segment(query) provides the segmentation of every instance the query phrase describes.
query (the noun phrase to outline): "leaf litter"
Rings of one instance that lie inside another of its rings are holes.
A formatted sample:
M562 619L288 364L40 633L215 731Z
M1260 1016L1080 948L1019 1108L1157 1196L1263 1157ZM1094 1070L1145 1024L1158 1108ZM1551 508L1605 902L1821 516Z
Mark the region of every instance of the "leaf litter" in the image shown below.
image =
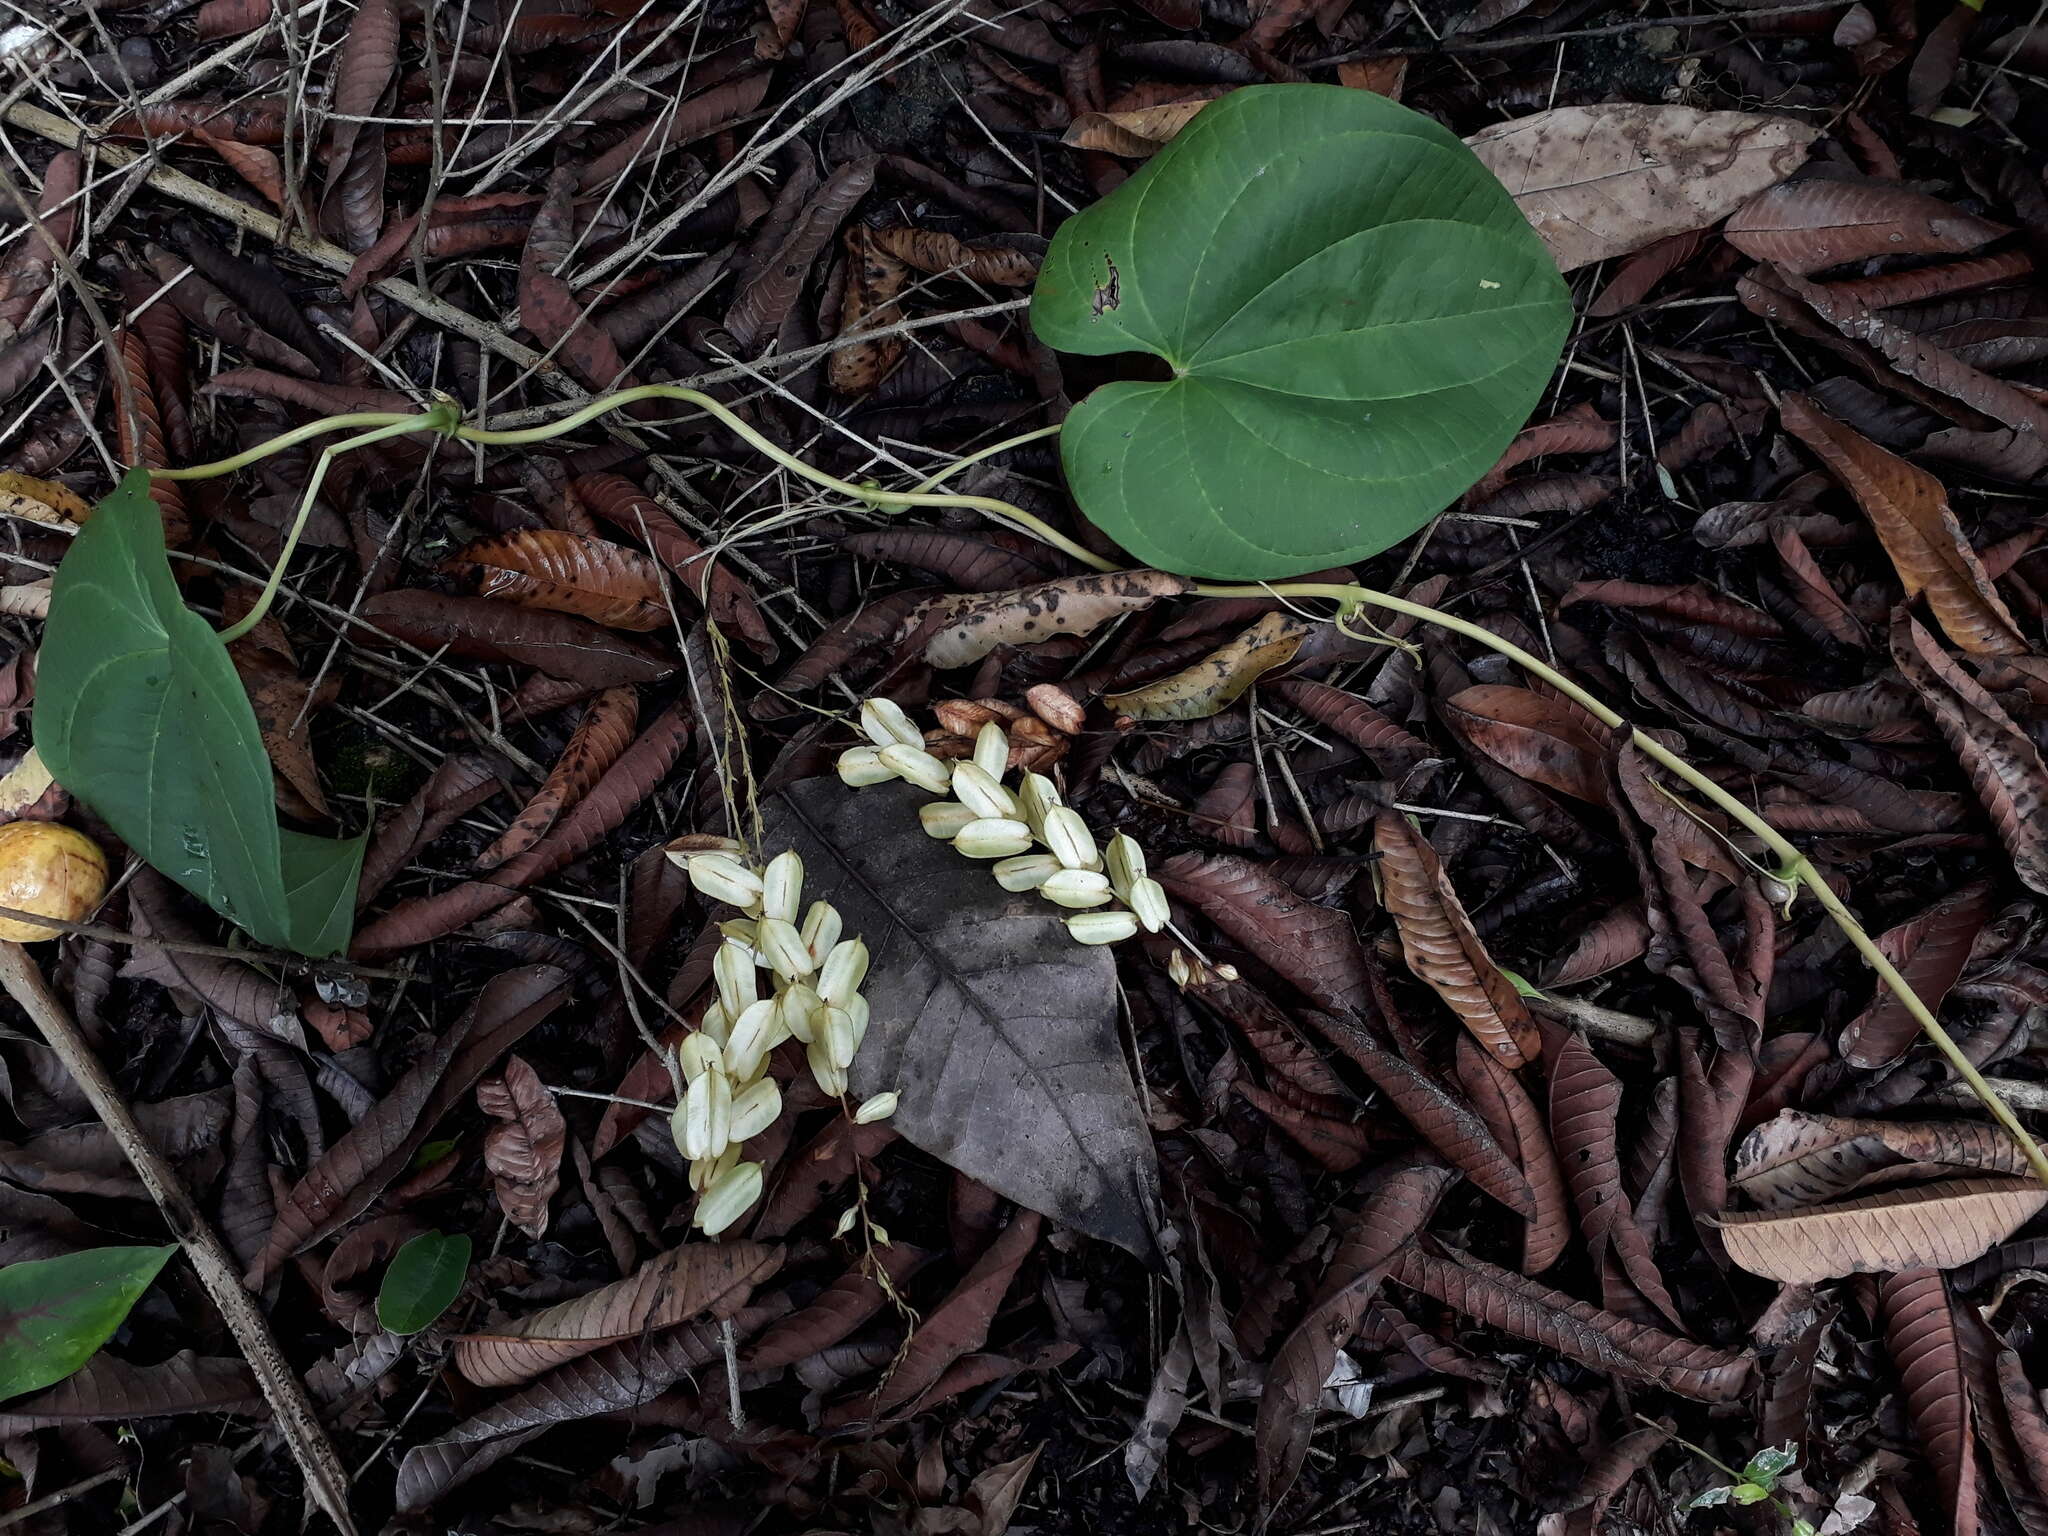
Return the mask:
M2041 1529L2040 1195L2010 1139L1964 1108L1910 1016L1744 838L1588 716L1477 646L1394 621L1342 635L1263 598L1199 598L1157 571L1098 576L980 516L811 497L703 419L652 413L529 450L369 449L329 478L283 604L232 656L264 748L243 807L326 836L368 829L356 954L408 978L77 939L47 953L143 1119L245 1262L360 1475L359 1511L524 1529L869 1530L1445 1529L1656 1528L1724 1462L1794 1443L1796 1512L1825 1529ZM764 435L885 488L1049 421L1123 365L1051 357L1013 310L1054 231L1241 84L1306 76L1405 99L1486 155L1573 283L1576 361L1490 473L1424 535L1348 574L1451 610L1560 665L1687 751L1792 836L1981 1066L2039 1106L2048 979L2041 373L2040 29L2022 15L1575 18L1543 6L1481 6L1436 37L1405 10L1164 4L881 15L855 0L685 16L669 4L286 7L217 0L192 9L115 5L22 101L153 152L155 180L85 186L86 158L9 117L43 224L124 302L111 358L40 238L0 247L10 587L33 615L113 456L160 464L225 455L326 411L404 409L438 391L524 424L558 395L632 379L704 380ZM670 837L746 835L756 805L770 831L801 821L810 881L889 942L860 1089L902 1094L894 1120L854 1127L775 1066L786 1104L752 1231L683 1243L696 1198L667 1133L673 1082L646 1044L704 1020L717 912L664 876ZM180 1494L213 1526L294 1529L302 1491L267 1446L190 1436L261 1406L172 1266L81 1370L5 1404L1 1512L113 1467L120 1422L142 1511ZM928 748L962 758L991 718L1096 828L1137 837L1173 902L1174 929L1114 952L1076 949L871 792L848 800L828 774L850 703L878 691L939 719ZM0 1037L4 1263L164 1239L160 1219L44 1050ZM303 449L218 483L150 486L188 603L233 616L311 470ZM366 1305L399 1243L436 1230L473 1245L450 1308L402 1341ZM30 751L36 618L11 618L5 814L82 821ZM143 870L95 918L116 931L206 945L230 931ZM1081 538L1042 443L963 470L950 488L1019 500ZM37 1519L54 1531L127 1524L112 1481ZM227 1464L246 1520L200 1502Z

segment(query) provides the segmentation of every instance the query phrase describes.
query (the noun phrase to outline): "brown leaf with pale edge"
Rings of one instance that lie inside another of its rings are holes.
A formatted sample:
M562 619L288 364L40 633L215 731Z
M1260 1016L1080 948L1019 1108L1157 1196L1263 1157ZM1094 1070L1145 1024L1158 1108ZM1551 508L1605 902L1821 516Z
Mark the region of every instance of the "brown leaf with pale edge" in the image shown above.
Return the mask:
M1914 1434L1944 1496L1945 1509L1950 1518L1944 1527L1955 1536L1974 1536L1978 1528L1975 1455L1971 1431L1971 1406L1964 1366L1964 1352L1942 1276L1937 1267L1916 1267L1884 1277L1877 1289L1887 1348L1898 1370Z
M1537 1218L1538 1208L1527 1178L1493 1137L1478 1112L1446 1086L1373 1038L1363 1027L1347 1019L1321 1013L1313 1018L1319 1030L1341 1051L1360 1067L1428 1145L1466 1174L1477 1188L1528 1221Z
M1070 148L1132 158L1146 158L1164 148L1208 103L1226 93L1226 86L1201 87L1189 86L1185 99L1116 111L1091 111L1076 113L1060 142Z
M1699 1402L1728 1402L1740 1397L1748 1387L1753 1363L1748 1356L1681 1339L1584 1303L1525 1277L1465 1255L1443 1256L1413 1245L1404 1251L1388 1277L1456 1309L1476 1322L1543 1345L1602 1372L1644 1381Z
M590 704L545 782L515 817L509 827L476 858L477 868L489 870L533 846L552 826L563 810L576 804L625 751L632 741L638 718L638 696L630 687L605 689Z
M1361 1006L1366 993L1365 962L1349 918L1344 913L1317 906L1268 873L1260 864L1228 854L1182 853L1161 862L1152 873L1173 897L1199 909L1214 925L1240 943L1319 1007L1338 1014Z
M1288 680L1273 684L1271 692L1327 727L1365 754L1385 777L1398 778L1418 763L1437 754L1431 745L1393 722L1362 699L1326 684L1303 680Z
M1897 1121L1830 1116L1787 1108L1750 1131L1736 1149L1730 1187L1766 1211L1785 1211L1830 1200L1872 1185L1940 1175L1993 1173L2024 1177L2029 1169L2023 1151L2007 1132L1986 1121Z
M1729 219L1724 231L1727 241L1745 254L1799 274L1877 256L1966 252L2011 232L2007 227L1975 216L1895 182L1814 178L1779 184L1750 201Z
M537 1240L545 1234L549 1223L549 1204L560 1183L560 1165L568 1131L563 1115L535 1070L518 1055L508 1056L503 1074L477 1082L476 1101L483 1113L499 1122L483 1138L483 1162L492 1176L501 1209L512 1223Z
M2048 1204L2048 1188L2034 1181L1985 1177L1943 1181L1790 1212L1726 1212L1719 1218L1721 1235L1731 1259L1743 1269L1766 1278L1795 1283L1813 1283L1850 1274L1927 1267L1946 1269L1968 1263L2008 1236Z
M656 557L669 567L717 624L738 634L753 652L765 660L774 660L779 649L748 585L730 569L729 562L713 559L680 526L668 510L625 477L610 472L578 476L569 487L592 514L645 541Z
M1484 1048L1510 1068L1520 1068L1541 1053L1540 1037L1525 1004L1481 944L1432 846L1401 813L1386 810L1374 820L1374 841L1385 906L1394 920L1409 969L1438 993Z
M888 1303L888 1293L869 1268L870 1263L879 1264L891 1287L900 1288L934 1256L931 1252L894 1240L867 1259L860 1260L800 1310L769 1327L741 1355L741 1363L747 1371L771 1371L803 1361L844 1340Z
M1903 613L1895 615L1891 636L1892 656L1906 682L1918 693L1965 772L2012 859L2015 874L2031 890L2048 896L2048 767L2033 739L2010 717L1993 696L1948 656L1917 621Z
M1794 393L1783 398L1781 416L1784 425L1813 451L1852 495L1871 520L1910 600L1925 595L1936 620L1954 643L1974 655L2026 654L2028 645L1949 506L1944 488L1933 475L1888 451L1819 410L1806 396Z
M1011 589L1050 577L1053 573L1045 560L1027 551L1009 549L988 538L921 528L893 528L855 533L841 540L841 549L867 558L915 566L936 576L955 591L975 593Z
M548 1426L608 1413L622 1413L649 1402L722 1356L722 1330L714 1322L704 1322L633 1337L568 1361L517 1392L468 1419L439 1440L411 1448L400 1465L396 1494L401 1510L420 1510L505 1457ZM786 1308L786 1303L737 1308L732 1319L735 1334L743 1340ZM718 1244L698 1245L715 1252Z
M1674 1326L1683 1329L1683 1322L1660 1277L1647 1239L1635 1219L1621 1177L1618 1120L1622 1094L1621 1083L1598 1058L1582 1034L1573 1033L1560 1046L1552 1066L1550 1124L1558 1161L1578 1215L1579 1225L1596 1260L1610 1252L1634 1288Z
M669 626L670 620L659 567L645 554L608 541L557 529L521 530L468 545L451 558L455 564L480 567L479 595L506 600L523 607L571 614L610 627L645 632Z
M1309 1311L1281 1346L1268 1369L1258 1407L1255 1439L1261 1499L1267 1510L1275 1507L1293 1485L1307 1454L1324 1386L1338 1351L1351 1336L1378 1289L1386 1266L1428 1222L1455 1175L1448 1169L1427 1163L1394 1168L1374 1190L1361 1211L1348 1224Z
M1605 728L1568 701L1512 685L1479 685L1462 690L1443 702L1440 708L1458 717L1460 732L1472 745L1513 773L1584 801L1604 805L1608 799L1604 762L1607 749Z
M1937 1011L1970 957L1972 945L1994 910L1994 890L1990 880L1979 880L1956 890L1878 937L1879 947L1929 1009ZM1919 1038L1920 1026L1886 982L1879 980L1873 1002L1845 1029L1840 1046L1847 1061L1860 1068L1872 1069L1893 1061Z
M457 656L534 666L552 676L601 688L656 681L674 671L674 662L650 649L591 622L564 614L529 610L485 598L453 596L416 589L382 593L365 601L360 615L371 628L428 651L446 647Z
M1759 191L1780 181L1803 163L1819 129L1774 116L1670 106L1617 104L1553 108L1486 128L1465 141L1509 191L1563 272L1630 252L1660 239L1712 225Z
M1009 287L1029 287L1036 279L1039 261L1028 253L999 245L969 243L944 232L908 227L886 227L869 232L875 245L904 265L927 274L956 276L971 282Z
M954 607L925 645L925 660L940 671L971 665L999 647L1033 644L1059 634L1087 635L1115 617L1145 609L1161 599L1180 595L1190 587L1185 578L1151 570L1131 570L1061 578L1029 587L970 598Z
M840 1405L842 1422L857 1418L879 1417L912 1404L937 1385L949 1366L982 1346L1004 1296L1038 1239L1044 1220L1035 1212L1020 1209L952 1291L918 1323L893 1369L875 1394ZM828 1412L827 1425L836 1417Z
M728 1318L745 1305L753 1287L775 1274L784 1257L779 1246L743 1240L689 1243L643 1264L632 1276L483 1333L464 1334L455 1341L455 1363L464 1377L480 1386L506 1386L525 1382L572 1359L691 1320L701 1313Z
M1237 637L1187 668L1128 692L1105 694L1102 702L1125 718L1138 721L1204 719L1218 714L1229 707L1264 674L1290 662L1310 632L1306 624L1286 613L1268 613Z
M208 1358L185 1349L156 1365L138 1366L100 1352L73 1375L38 1394L12 1400L0 1409L0 1435L23 1436L45 1428L187 1414L226 1414L261 1416L269 1411L246 1364L240 1358Z
M1456 1069L1460 1085L1487 1126L1494 1140L1516 1161L1531 1190L1535 1211L1525 1224L1522 1270L1529 1275L1543 1272L1562 1256L1572 1235L1570 1200L1557 1154L1544 1123L1544 1117L1519 1076L1486 1053L1468 1032L1457 1034Z
M280 1204L274 1226L250 1273L256 1286L271 1269L365 1209L391 1181L403 1174L439 1119L502 1054L568 999L566 975L553 966L533 965L504 972L488 981L471 1006L370 1110L310 1168Z

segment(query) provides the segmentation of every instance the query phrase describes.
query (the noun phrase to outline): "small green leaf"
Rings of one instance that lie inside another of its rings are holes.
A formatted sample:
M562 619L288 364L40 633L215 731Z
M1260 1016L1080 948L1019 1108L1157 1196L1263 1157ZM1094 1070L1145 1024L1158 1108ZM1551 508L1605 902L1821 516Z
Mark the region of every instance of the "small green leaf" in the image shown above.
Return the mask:
M1722 1505L1728 1503L1735 1491L1731 1485L1719 1485L1706 1488L1678 1505L1677 1513L1684 1514L1697 1509Z
M1755 1453L1742 1471L1742 1475L1747 1481L1768 1489L1774 1488L1779 1477L1797 1462L1797 1449L1789 1442L1781 1447L1762 1449Z
M1058 229L1035 289L1031 325L1049 346L1086 355L1149 352L1169 364L1171 380L1105 384L1071 411L1060 438L1068 483L1087 516L1138 558L1172 572L1227 580L1284 577L1383 551L1422 525L1490 468L1540 398L1571 322L1572 302L1551 258L1497 178L1449 130L1371 91L1299 84L1240 88L1208 106L1139 173Z
M403 1336L418 1333L436 1321L456 1299L466 1276L473 1245L468 1235L445 1235L435 1231L416 1236L400 1248L385 1273L377 1303L379 1321L386 1330Z
M423 1144L416 1155L412 1166L417 1171L430 1167L451 1153L459 1144L456 1139L439 1139Z
M0 1269L0 1401L49 1386L76 1372L113 1334L174 1252L176 1245L157 1247L104 1247L46 1260L20 1262Z
M1730 1501L1737 1505L1747 1506L1760 1502L1770 1497L1770 1490L1761 1485L1746 1481L1733 1487L1730 1491Z
M166 561L160 512L148 494L148 472L136 468L81 529L55 576L34 708L36 747L58 783L96 810L141 857L267 945L323 957L346 947L365 838L332 841L280 830L274 807L271 767L250 701L225 647L206 620L186 607Z

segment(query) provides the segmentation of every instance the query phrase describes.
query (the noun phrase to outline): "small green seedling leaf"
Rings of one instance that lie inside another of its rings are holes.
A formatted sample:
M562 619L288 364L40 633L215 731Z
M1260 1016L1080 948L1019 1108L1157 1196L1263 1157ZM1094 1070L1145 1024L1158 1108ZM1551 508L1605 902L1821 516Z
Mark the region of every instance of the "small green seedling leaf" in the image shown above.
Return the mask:
M112 1336L177 1247L116 1246L94 1249L47 1260L27 1261L0 1268L0 1401L51 1385L74 1373Z
M1781 1476L1797 1463L1797 1452L1794 1444L1788 1443L1782 1447L1766 1448L1755 1453L1742 1471L1744 1480L1768 1490L1773 1489Z
M1572 302L1552 259L1497 178L1446 128L1378 94L1337 86L1291 84L1241 88L1212 103L1124 185L1060 226L1039 276L1031 312L1035 335L1056 349L1084 354L1152 353L1172 370L1165 382L1115 382L1094 390L1068 417L1060 437L1067 481L1087 516L1140 560L1183 575L1240 580L1288 576L1376 554L1413 532L1491 467L1542 395L1572 320Z
M455 1150L459 1143L454 1139L438 1139L423 1144L414 1158L413 1167L415 1171L423 1170L434 1165Z
M37 749L57 782L99 813L145 860L267 945L318 957L336 954L347 945L365 839L329 840L280 829L274 807L271 767L251 703L224 645L204 618L186 607L166 560L160 511L148 495L148 472L136 468L83 526L56 574L38 674L34 722Z
M1684 1514L1697 1509L1718 1506L1729 1503L1735 1490L1732 1485L1719 1485L1704 1489L1679 1505L1676 1512Z
M455 1300L466 1277L472 1250L471 1239L465 1235L445 1235L436 1231L421 1234L402 1245L386 1271L377 1300L379 1322L388 1332L408 1336L424 1330L440 1317Z

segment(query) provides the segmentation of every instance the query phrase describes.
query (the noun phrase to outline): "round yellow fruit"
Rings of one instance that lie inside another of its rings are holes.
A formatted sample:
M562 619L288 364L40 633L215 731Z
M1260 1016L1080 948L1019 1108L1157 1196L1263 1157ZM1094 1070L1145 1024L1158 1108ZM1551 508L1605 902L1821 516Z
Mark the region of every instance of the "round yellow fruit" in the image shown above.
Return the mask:
M83 921L96 906L107 888L108 868L103 852L91 839L70 827L48 822L20 820L0 825L0 905L70 922ZM0 940L29 943L60 937L60 931L14 918L0 917Z

